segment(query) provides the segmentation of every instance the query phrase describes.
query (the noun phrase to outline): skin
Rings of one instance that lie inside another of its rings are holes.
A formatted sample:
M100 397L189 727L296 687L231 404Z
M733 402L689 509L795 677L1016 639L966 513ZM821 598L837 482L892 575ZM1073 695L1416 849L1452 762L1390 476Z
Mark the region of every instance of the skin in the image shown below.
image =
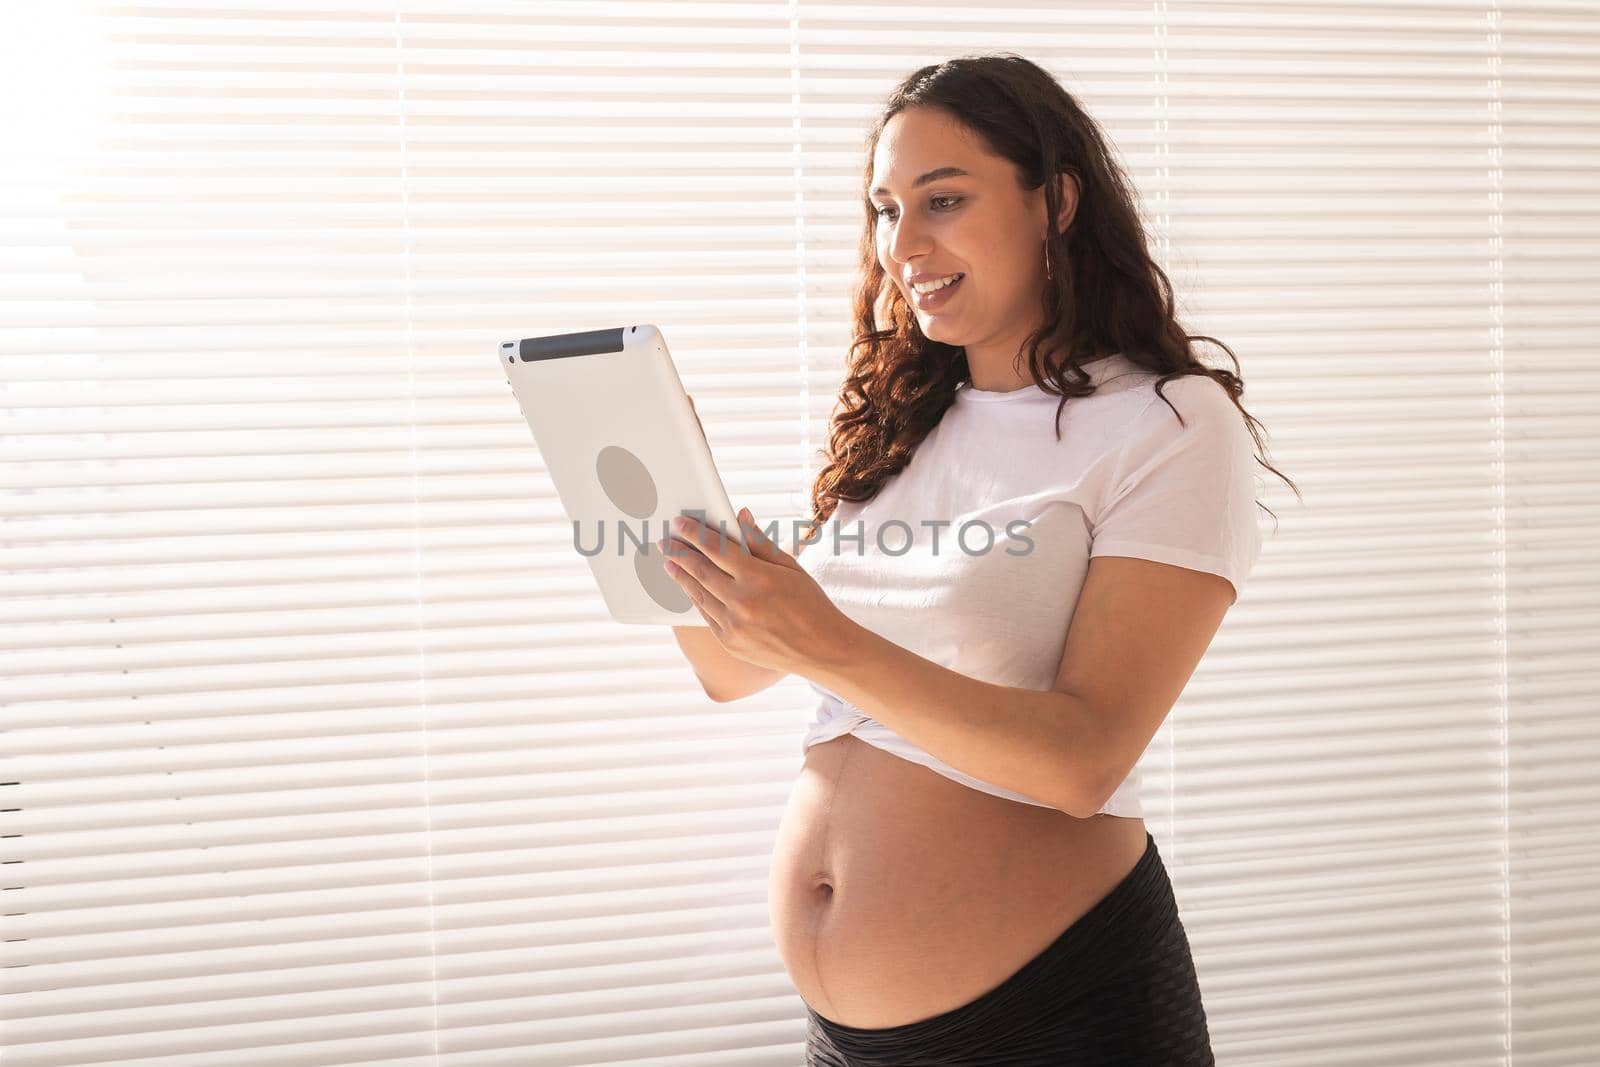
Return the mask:
M1020 189L1014 164L989 150L944 110L923 107L908 109L889 120L874 152L872 188L884 187L889 191L868 196L877 215L876 244L878 262L915 312L921 329L929 339L965 347L974 388L991 391L1008 391L1034 384L1014 367L1027 336L1043 322L1046 279L1043 248L1047 227L1044 187L1029 191ZM958 272L968 275L946 306L932 311L918 309L906 276L918 273L948 274ZM1057 175L1062 200L1057 229L1064 234L1075 215L1080 191L1072 174ZM967 171L969 176L947 177L918 188L912 185L920 175L950 165ZM1051 262L1052 273L1067 265Z

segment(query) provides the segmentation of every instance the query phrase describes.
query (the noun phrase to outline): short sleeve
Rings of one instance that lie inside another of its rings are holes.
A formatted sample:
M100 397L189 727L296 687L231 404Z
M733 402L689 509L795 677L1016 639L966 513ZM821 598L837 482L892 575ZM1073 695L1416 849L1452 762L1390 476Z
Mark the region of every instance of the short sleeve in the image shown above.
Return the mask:
M1172 407L1155 395L1134 422L1130 437L1109 469L1097 516L1092 523L1090 557L1107 555L1143 558L1221 575L1233 585L1236 598L1262 549L1257 518L1254 442L1243 416L1221 383L1205 375L1188 375L1164 382L1162 392ZM1173 407L1182 413L1186 425L1180 425Z

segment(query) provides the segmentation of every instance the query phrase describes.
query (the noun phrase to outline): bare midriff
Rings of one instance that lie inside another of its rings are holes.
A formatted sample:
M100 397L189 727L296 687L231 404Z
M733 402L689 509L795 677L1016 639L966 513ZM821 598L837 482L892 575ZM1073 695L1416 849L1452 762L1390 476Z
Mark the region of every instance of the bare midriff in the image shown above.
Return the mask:
M1051 943L1128 874L1146 849L1144 820L1103 814L1086 819L984 793L848 735L809 747L776 834L769 886L769 910L778 952L799 994L819 1015L844 1025L877 1029L921 1021L963 1005L1001 984Z

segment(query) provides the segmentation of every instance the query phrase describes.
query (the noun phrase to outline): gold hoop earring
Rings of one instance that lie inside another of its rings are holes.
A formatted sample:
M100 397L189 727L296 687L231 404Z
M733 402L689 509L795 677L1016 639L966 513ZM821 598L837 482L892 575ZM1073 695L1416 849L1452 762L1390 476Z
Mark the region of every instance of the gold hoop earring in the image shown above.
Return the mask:
M1052 279L1048 245L1048 240L1046 240L1044 248L1044 254L1047 278L1048 281Z

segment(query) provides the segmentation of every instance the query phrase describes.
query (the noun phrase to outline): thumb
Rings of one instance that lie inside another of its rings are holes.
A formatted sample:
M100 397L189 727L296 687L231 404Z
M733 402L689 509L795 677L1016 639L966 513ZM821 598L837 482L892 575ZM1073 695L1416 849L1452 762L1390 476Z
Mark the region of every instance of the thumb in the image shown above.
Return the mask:
M752 555L768 560L774 560L777 554L773 543L757 525L747 506L739 510L738 517L740 524L742 539Z

